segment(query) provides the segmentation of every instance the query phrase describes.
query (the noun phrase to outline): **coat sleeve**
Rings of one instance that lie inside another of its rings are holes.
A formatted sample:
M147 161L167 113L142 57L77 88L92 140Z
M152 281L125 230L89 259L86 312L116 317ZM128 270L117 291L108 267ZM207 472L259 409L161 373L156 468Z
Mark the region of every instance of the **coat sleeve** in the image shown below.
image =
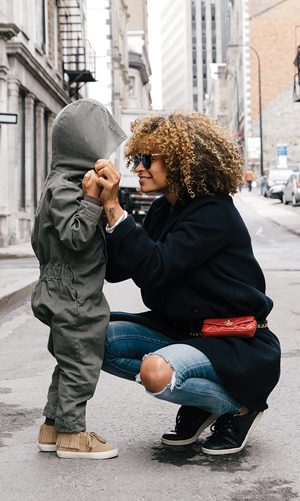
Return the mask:
M107 240L116 261L125 273L141 288L147 288L158 287L169 281L182 276L225 248L232 237L234 225L232 215L226 207L214 203L200 208L188 216L167 234L165 240L154 242L143 228L137 226L131 216L121 223L112 234L107 236Z
M67 183L54 189L49 206L49 211L53 221L54 226L58 233L60 239L64 245L73 250L80 251L88 246L95 233L102 211L101 207L87 201L83 200L83 191L72 183Z

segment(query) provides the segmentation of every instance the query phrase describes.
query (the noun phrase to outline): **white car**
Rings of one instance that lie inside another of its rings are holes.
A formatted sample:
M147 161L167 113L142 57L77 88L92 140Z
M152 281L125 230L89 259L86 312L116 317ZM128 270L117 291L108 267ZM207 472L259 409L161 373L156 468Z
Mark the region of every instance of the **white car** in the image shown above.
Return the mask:
M295 205L300 202L300 172L294 172L289 178L283 190L282 199L283 203L287 205L290 201L291 202Z

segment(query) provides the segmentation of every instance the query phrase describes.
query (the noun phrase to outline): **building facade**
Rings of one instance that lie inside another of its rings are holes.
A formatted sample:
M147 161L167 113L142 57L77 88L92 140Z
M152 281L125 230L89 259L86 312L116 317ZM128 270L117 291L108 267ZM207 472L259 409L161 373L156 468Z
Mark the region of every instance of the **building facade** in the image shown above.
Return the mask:
M295 68L293 64L296 54L297 40L297 28L300 24L300 12L298 0L286 0L276 3L272 0L243 0L240 4L234 3L231 14L230 38L227 53L225 79L228 91L228 122L233 131L236 127L234 123L239 114L239 121L237 131L245 150L245 159L248 166L253 168L255 174L258 179L266 167L279 164L278 152L282 145L287 152L286 163L300 163L300 147L298 136L299 103L294 101L293 93ZM235 104L236 88L239 88L239 110ZM300 29L298 35L298 44L300 41ZM263 156L261 161L261 142Z
M297 50L300 43L300 17L299 0L286 0L278 2L271 0L163 0L162 10L162 87L164 108L185 108L203 111L228 124L232 134L236 135L243 151L246 163L254 168L256 176L259 177L266 166L278 164L278 151L282 151L282 144L287 152L287 163L300 163L300 145L298 137L299 100L295 99L294 76L297 71L294 64L298 62ZM260 147L261 138L263 155L261 162ZM261 94L261 115L258 109Z
M17 125L1 123L0 134L0 247L28 240L30 236L34 214L44 181L50 169L51 157L51 135L54 118L63 107L75 99L86 96L85 82L94 80L94 68L87 61L91 62L90 55L85 36L85 0L2 0L0 4L0 113L18 114Z
M129 18L127 26L127 30L129 77L129 107L138 108L151 108L151 103L150 84L149 79L151 75L151 68L148 55L148 21L147 0L127 0Z
M111 71L112 105L112 113L118 122L120 122L121 108L129 105L129 85L128 60L127 27L129 16L127 1L122 0L110 0L109 5L109 16L106 22L109 27L109 33L107 36L110 41L110 49L108 52L111 60L108 64Z
M225 62L226 49L224 49L228 35L227 16L224 17L224 0L163 0L161 19L162 58L162 99L164 108L174 109L182 108L193 109L201 112L206 111L207 105L213 86L211 74L216 71L216 65Z
M249 8L250 45L255 49L259 55L261 68L261 87L263 146L264 167L278 164L277 151L277 145L286 144L288 163L300 163L299 123L300 103L293 100L293 91L295 68L293 63L295 59L297 46L300 42L300 9L299 0L286 0L282 2L275 2L271 0L248 0ZM259 136L259 115L258 62L254 52L250 50L250 74L251 78L249 91L251 102L251 124L250 132L254 138Z

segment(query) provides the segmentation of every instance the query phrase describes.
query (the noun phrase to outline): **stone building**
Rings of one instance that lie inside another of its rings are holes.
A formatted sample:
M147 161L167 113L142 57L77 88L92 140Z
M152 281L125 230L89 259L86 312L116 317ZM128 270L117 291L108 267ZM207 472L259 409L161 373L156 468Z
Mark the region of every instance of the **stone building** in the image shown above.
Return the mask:
M54 118L63 107L75 99L86 96L85 82L94 80L95 70L85 35L85 0L1 0L0 5L0 113L18 114L18 124L1 124L0 133L0 247L26 240L30 237L33 217L45 178L49 170L51 158L51 134Z
M235 135L239 143L244 154L245 161L247 162L248 138L249 133L250 107L251 103L249 90L250 86L250 69L249 26L248 0L241 0L238 2L231 0L223 5L223 19L227 18L226 29L226 38L223 44L223 63L217 66L217 72L218 77L215 79L212 71L211 75L213 80L211 88L216 90L210 94L208 102L207 113L213 111L212 104L214 94L216 99L215 108L218 112L211 113L214 117L222 120L227 123L232 134Z
M110 0L108 12L109 16L106 22L109 27L109 33L107 36L110 41L110 48L109 53L111 60L109 64L111 71L112 104L112 113L118 122L120 123L121 107L129 105L129 89L128 56L127 33L127 25L129 18L128 6L126 0Z
M148 21L147 0L127 0L129 16L127 27L127 31L129 76L129 107L138 108L151 108L151 103L150 84L149 79L151 75L151 68L148 56Z

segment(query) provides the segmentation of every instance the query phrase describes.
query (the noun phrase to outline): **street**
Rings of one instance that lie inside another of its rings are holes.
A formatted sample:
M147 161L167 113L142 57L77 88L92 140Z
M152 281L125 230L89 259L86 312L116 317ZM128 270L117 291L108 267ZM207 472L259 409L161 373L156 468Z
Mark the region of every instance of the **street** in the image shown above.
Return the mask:
M119 448L118 458L103 461L59 460L55 453L42 453L38 451L37 440L39 425L43 422L42 411L55 362L47 350L48 328L33 317L29 302L12 311L0 320L0 477L1 499L9 501L48 501L94 500L98 499L130 501L179 500L227 501L288 501L300 499L299 420L300 293L300 236L271 221L264 216L268 211L283 217L287 212L283 204L263 199L255 193L245 192L233 198L251 234L255 256L263 268L267 284L267 294L274 300L274 307L269 317L269 326L280 339L282 348L282 373L280 381L268 400L269 407L244 449L238 454L216 457L204 455L201 451L201 444L208 431L193 445L174 448L162 445L160 441L161 433L173 427L178 406L149 397L139 385L102 373L93 399L88 403L87 412L88 431L94 431ZM137 287L130 281L117 284L105 284L105 293L112 310L136 312L144 310ZM28 266L38 266L32 259ZM294 207L295 214L300 212L300 207Z

